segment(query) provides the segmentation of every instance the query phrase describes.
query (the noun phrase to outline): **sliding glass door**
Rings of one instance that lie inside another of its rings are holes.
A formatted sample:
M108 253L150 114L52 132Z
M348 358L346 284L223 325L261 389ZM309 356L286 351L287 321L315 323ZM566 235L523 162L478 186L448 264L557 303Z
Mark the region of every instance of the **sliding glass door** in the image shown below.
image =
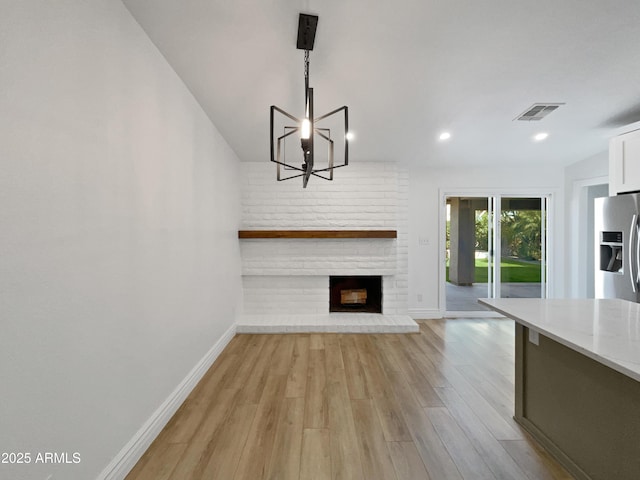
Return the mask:
M502 197L499 202L501 211L496 216L499 220L499 236L500 240L496 245L496 261L501 266L495 270L495 298L546 298L546 263L545 258L546 248L546 203L544 198L524 197Z
M447 312L462 312L487 310L476 302L478 298L493 298L522 297L537 298L546 297L546 234L546 217L547 197L489 196L447 196L446 200L445 295Z

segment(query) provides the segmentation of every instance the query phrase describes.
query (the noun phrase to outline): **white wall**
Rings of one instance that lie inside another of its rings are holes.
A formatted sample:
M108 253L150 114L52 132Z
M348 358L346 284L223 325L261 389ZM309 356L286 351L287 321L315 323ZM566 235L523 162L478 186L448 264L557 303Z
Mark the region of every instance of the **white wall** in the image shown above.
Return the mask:
M562 168L532 166L519 168L428 168L412 167L409 173L409 314L416 318L432 318L440 315L445 311L439 297L440 279L440 250L445 248L440 243L443 238L441 230L442 196L443 192L455 194L475 192L479 195L496 193L505 194L552 194L552 207L549 213L553 226L553 235L550 239L550 250L552 285L551 296L558 297L563 296L564 282L564 259L562 253L564 245L564 227L563 172ZM423 239L423 245L418 244L419 239ZM418 295L423 299L418 302Z
M593 199L595 194L606 196L607 192L603 189L596 189L597 185L608 185L608 151L598 154L566 167L565 172L565 216L567 220L566 251L567 270L566 281L566 292L568 297L579 298L585 298L593 295L593 270L594 266L593 225Z
M95 478L209 350L233 326L236 306L241 300L240 262L237 235L240 215L239 172L235 155L166 62L119 0L27 0L2 3L0 18L0 343L0 452L80 452L79 465L0 465L0 479L43 480L52 472L52 480L85 480Z

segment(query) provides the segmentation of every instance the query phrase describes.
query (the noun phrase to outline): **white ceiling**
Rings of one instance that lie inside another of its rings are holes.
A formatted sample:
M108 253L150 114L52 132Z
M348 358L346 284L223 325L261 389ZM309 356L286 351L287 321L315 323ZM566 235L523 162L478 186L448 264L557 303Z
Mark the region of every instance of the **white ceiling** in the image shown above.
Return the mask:
M350 149L350 160L385 160L437 166L551 164L566 165L606 150L608 137L634 128L640 117L640 0L406 0L386 1L358 0L122 0L243 161L269 161L269 108L272 103L292 113L302 114L304 98L303 81L303 52L295 47L299 12L319 15L315 47L310 56L310 82L315 94L316 113L324 113L345 104L349 106L350 126L357 136ZM540 122L521 122L512 120L535 102L567 103ZM530 137L539 131L549 132L547 141L536 143ZM436 141L441 130L450 130L453 136L447 143Z

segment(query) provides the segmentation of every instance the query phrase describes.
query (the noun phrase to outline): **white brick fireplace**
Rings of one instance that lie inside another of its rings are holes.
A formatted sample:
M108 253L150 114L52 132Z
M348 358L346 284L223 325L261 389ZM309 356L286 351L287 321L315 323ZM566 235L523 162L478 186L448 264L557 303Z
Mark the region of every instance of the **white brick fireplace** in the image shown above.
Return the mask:
M408 175L392 163L377 162L357 163L335 170L333 182L311 177L307 188L303 190L301 179L276 182L275 167L269 162L243 164L243 230L397 230L397 238L280 238L240 240L244 296L244 311L238 322L238 332L313 331L417 331L417 326L407 314L408 300L408 241ZM330 275L382 275L383 314L329 313L329 279Z

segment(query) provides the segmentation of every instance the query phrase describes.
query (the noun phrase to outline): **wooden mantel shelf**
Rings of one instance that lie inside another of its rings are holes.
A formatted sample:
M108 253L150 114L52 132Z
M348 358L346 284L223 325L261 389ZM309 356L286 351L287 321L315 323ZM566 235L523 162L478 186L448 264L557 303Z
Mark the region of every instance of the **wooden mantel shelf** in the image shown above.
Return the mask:
M390 239L397 238L397 230L238 230L238 238L243 239L291 239L314 238L336 239L355 238L383 238Z

